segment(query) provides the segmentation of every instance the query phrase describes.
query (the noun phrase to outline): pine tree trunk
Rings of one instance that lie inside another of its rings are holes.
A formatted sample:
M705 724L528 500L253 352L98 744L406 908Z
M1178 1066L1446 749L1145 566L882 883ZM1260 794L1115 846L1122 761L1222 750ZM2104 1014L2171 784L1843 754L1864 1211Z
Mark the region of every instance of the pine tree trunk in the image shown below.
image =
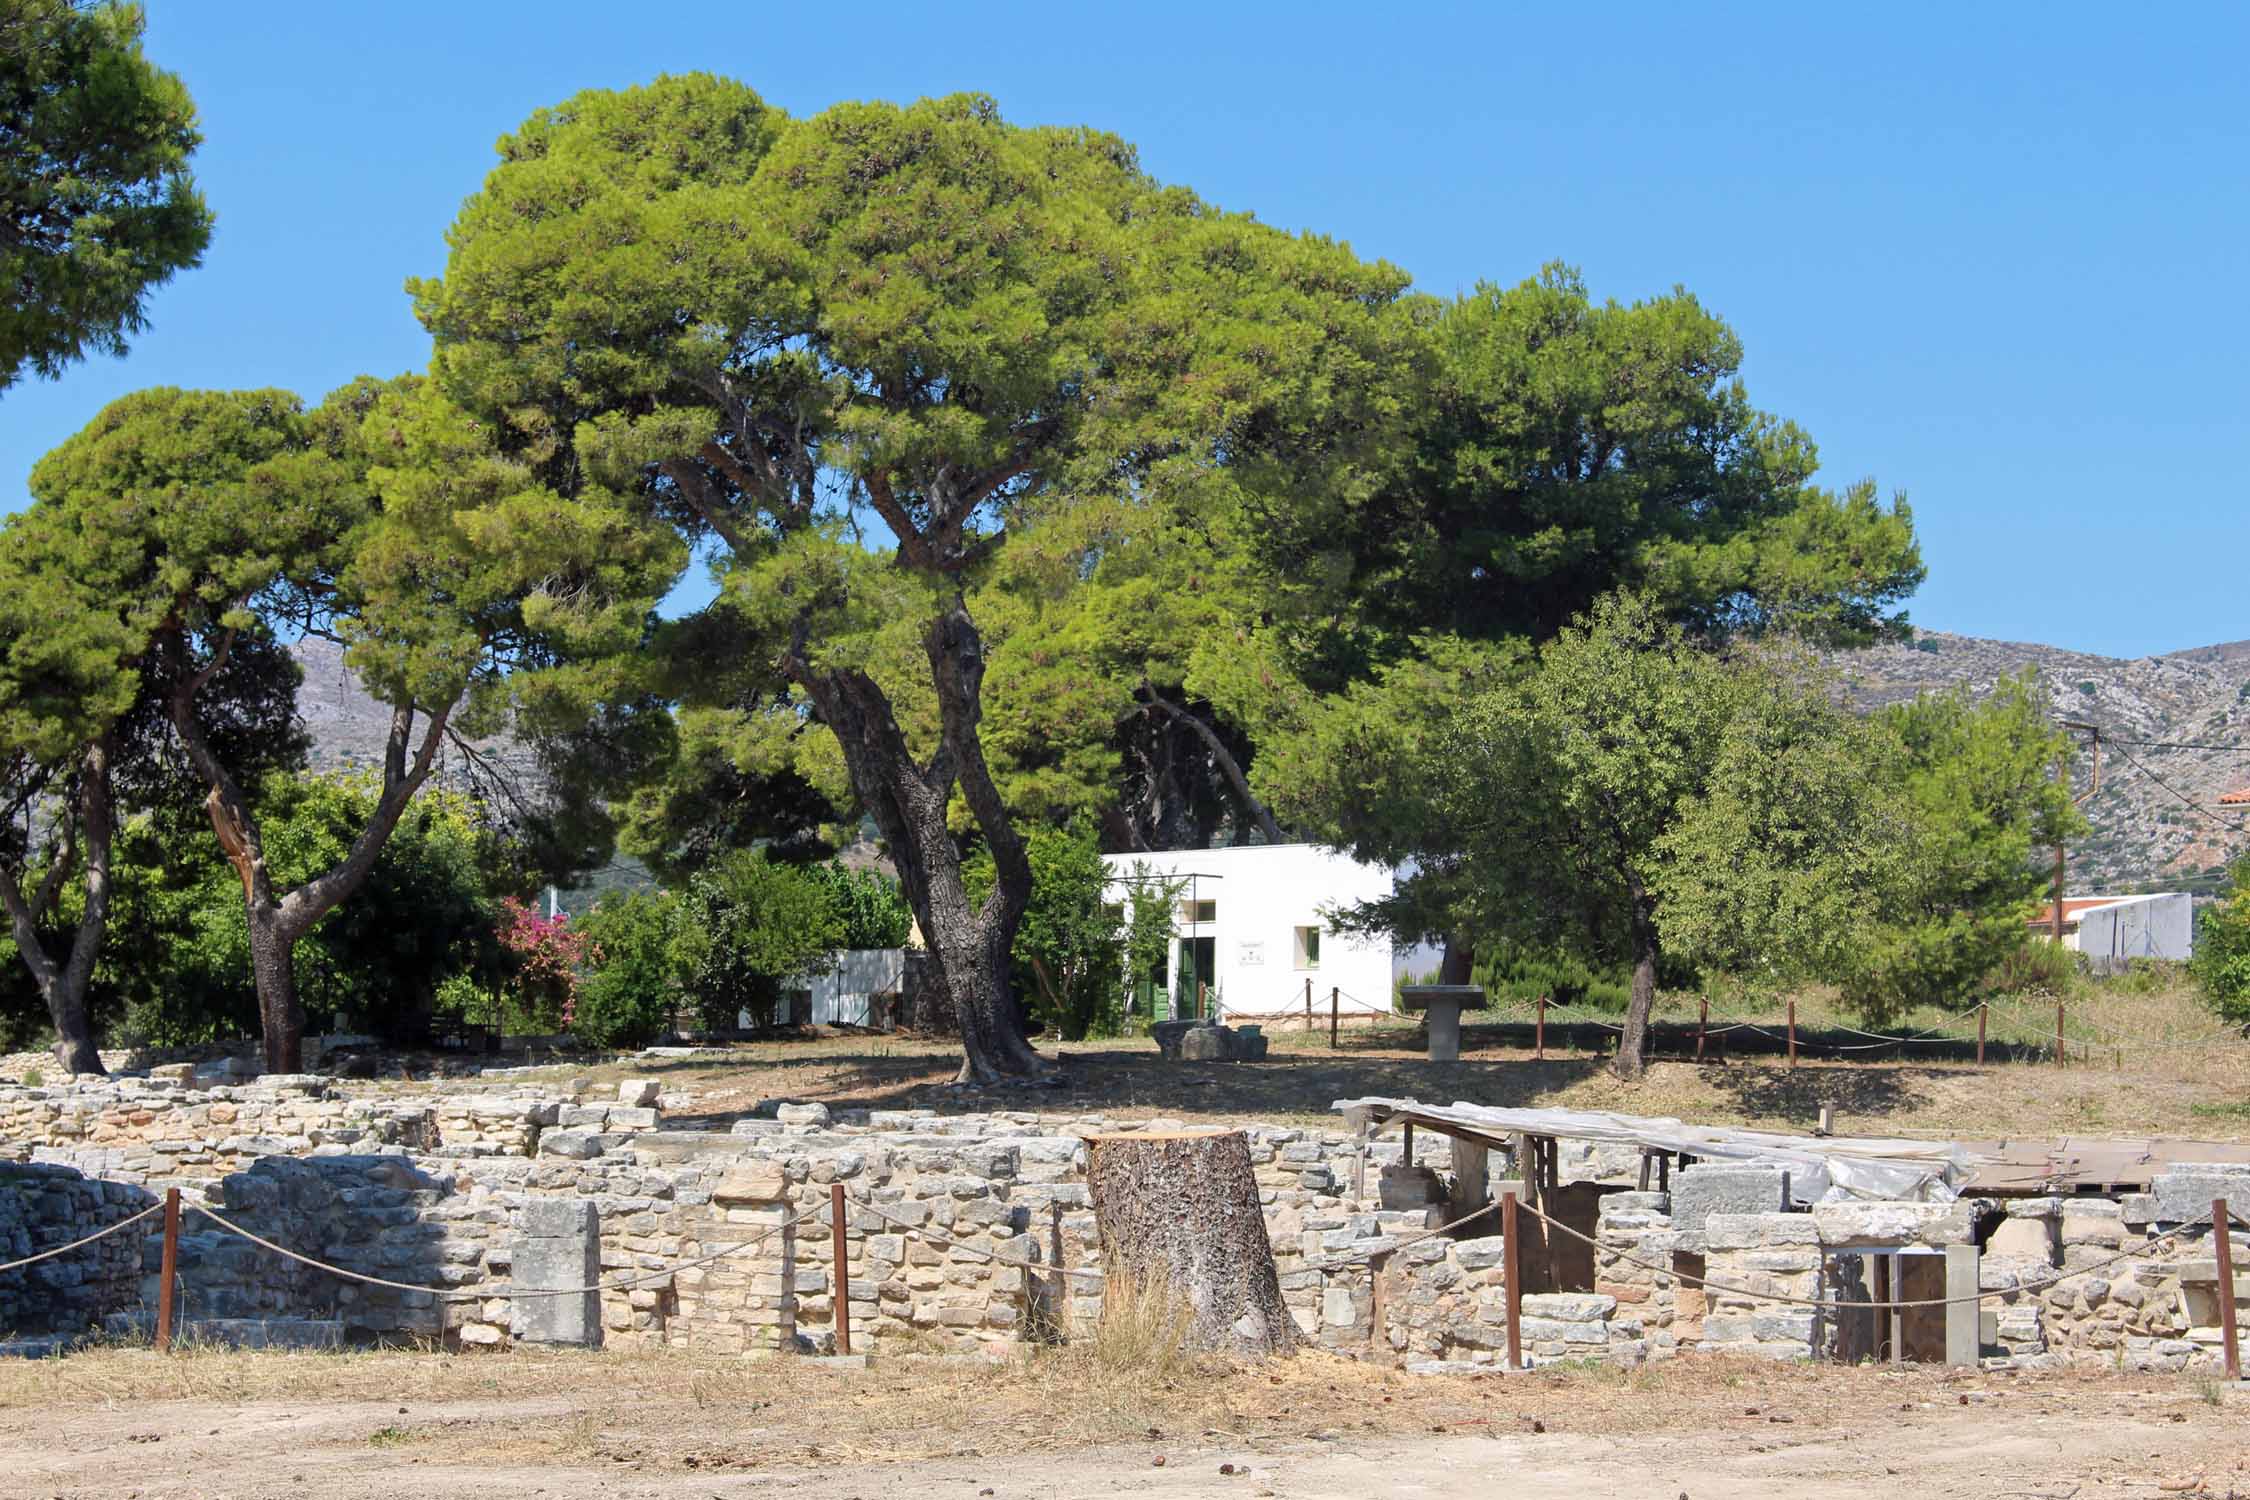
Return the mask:
M1652 921L1641 919L1635 923L1636 952L1630 999L1615 1065L1618 1076L1627 1081L1638 1081L1645 1072L1645 1047L1655 994L1659 948L1656 930Z
M305 1016L297 995L293 965L293 952L296 935L285 924L277 908L252 905L248 914L253 975L257 992L261 1024L263 1064L267 1073L301 1073Z
M1106 1298L1125 1299L1153 1288L1172 1288L1186 1305L1186 1347L1255 1356L1293 1353L1301 1337L1296 1321L1283 1303L1246 1138L1241 1131L1209 1129L1153 1134L1109 1134L1089 1137L1088 1183L1102 1247Z
M113 826L109 741L105 735L88 745L80 773L74 818L78 841L84 843L83 904L72 947L59 966L45 948L37 924L54 911L62 883L76 855L70 840L51 852L51 867L35 895L27 896L13 871L0 877L0 894L4 896L19 954L32 974L57 1036L53 1048L59 1067L71 1073L105 1074L86 1005L91 979L106 928L110 894L110 868Z
M1442 985L1466 985L1474 983L1475 950L1472 944L1460 933L1447 933L1437 982Z
M1013 992L1010 953L1030 891L1030 864L984 763L977 728L983 660L981 641L963 603L957 601L924 632L943 729L943 742L926 764L916 763L881 686L858 670L818 671L799 659L787 664L837 738L857 795L889 847L905 897L917 917L935 978L950 998L965 1057L958 1082L985 1085L1011 1080L1053 1081L1057 1070L1026 1041L1023 1009ZM995 859L995 888L979 904L970 901L947 811L957 786Z

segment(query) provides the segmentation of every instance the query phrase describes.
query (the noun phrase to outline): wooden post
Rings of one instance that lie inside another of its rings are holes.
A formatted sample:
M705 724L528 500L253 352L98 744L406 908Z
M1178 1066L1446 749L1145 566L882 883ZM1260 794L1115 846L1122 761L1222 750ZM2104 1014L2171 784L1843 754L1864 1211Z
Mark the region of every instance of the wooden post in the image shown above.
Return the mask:
M2218 1198L2212 1204L2217 1278L2218 1305L2225 1373L2230 1380L2241 1380L2242 1372L2238 1336L2228 1203L2226 1199Z
M1371 1257L1369 1263L1371 1279L1369 1345L1371 1353L1381 1353L1387 1341L1386 1275L1390 1252L1381 1252Z
M1340 988L1332 985L1331 996L1331 1051L1339 1049Z
M180 1216L180 1192L176 1186L166 1189L164 1206L160 1276L155 1343L156 1352L169 1353L172 1347L175 1316L175 1294Z
M1989 1004L1981 1002L1977 1010L1978 1020L1978 1030L1976 1064L1980 1069L1985 1065L1986 1038Z
M2055 1062L2058 1067L2065 1066L2064 1020L2065 1016L2065 1003L2058 998L2056 1009L2055 1038Z
M1707 992L1700 1000L1698 1032L1695 1057L1699 1063L1704 1060L1707 1034L1709 1004Z
M1313 998L1313 979L1308 975L1305 981L1304 1003L1305 1019L1305 1029L1308 1033L1313 1029L1314 1021Z
M1369 1124L1363 1116L1358 1127L1358 1151L1354 1169L1354 1197L1363 1201L1366 1195L1366 1168L1371 1144Z
M1543 992L1537 1001L1537 1016L1535 1026L1535 1060L1544 1060L1544 1038L1545 1016L1548 1000L1548 996Z
M1197 987L1197 1020L1211 1019L1208 1013L1208 985L1199 979Z
M1788 1066L1792 1068L1796 1067L1797 1051L1797 1043L1795 1022L1796 1004L1792 996L1787 1003L1787 1032Z
M840 1182L831 1185L831 1196L834 1269L833 1306L836 1350L839 1355L851 1355L850 1317L849 1310L850 1295L844 1185Z
M1518 1235L1518 1206L1516 1193L1506 1191L1502 1198L1502 1231L1504 1238L1503 1255L1505 1286L1505 1315L1508 1369L1522 1370L1520 1343L1521 1256Z
M1413 1167L1414 1149L1414 1124L1409 1120L1404 1124L1402 1134L1403 1141L1402 1150L1402 1161L1404 1166L1409 1168Z

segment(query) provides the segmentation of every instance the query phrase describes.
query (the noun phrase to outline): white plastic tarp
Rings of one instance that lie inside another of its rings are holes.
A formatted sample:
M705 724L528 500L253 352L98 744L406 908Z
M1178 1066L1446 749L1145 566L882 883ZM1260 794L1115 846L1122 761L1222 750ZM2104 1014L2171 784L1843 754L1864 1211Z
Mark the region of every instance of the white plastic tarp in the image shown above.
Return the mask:
M1639 1117L1611 1112L1552 1108L1499 1108L1460 1102L1445 1107L1405 1100L1372 1097L1337 1101L1332 1106L1352 1119L1381 1123L1410 1120L1443 1132L1450 1126L1493 1142L1520 1134L1650 1148L1707 1159L1774 1163L1790 1170L1791 1197L1809 1203L1855 1198L1882 1201L1952 1202L1978 1160L1956 1143L1889 1138L1799 1136L1725 1127L1691 1126L1670 1117Z

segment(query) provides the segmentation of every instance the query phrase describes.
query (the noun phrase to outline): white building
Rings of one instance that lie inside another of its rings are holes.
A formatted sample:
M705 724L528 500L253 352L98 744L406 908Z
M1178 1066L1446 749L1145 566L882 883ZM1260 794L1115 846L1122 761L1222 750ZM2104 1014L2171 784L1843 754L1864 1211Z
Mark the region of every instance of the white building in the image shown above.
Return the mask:
M2167 959L2185 961L2192 956L2195 920L2192 896L2177 892L2116 896L2070 897L2063 902L2063 945L2085 955L2096 972L2106 972L2130 959ZM2049 904L2031 921L2035 933L2052 933L2053 907Z
M1332 1000L1344 1015L1391 1012L1395 955L1388 938L1353 938L1335 931L1331 911L1392 893L1400 876L1390 868L1359 863L1346 854L1320 846L1293 844L1103 856L1113 879L1105 899L1122 913L1134 890L1156 885L1173 887L1173 939L1162 971L1134 977L1131 1007L1135 1016L1207 1016L1251 1020L1305 1014L1308 990L1316 1017L1327 1018ZM1434 970L1437 956L1417 954L1411 961Z

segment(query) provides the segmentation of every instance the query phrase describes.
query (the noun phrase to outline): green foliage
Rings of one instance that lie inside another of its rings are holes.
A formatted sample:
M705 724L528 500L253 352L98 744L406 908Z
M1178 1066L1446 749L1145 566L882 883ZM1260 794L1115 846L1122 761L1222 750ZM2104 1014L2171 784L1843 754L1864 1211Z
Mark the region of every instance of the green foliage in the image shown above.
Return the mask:
M26 366L49 378L88 353L123 354L127 336L143 328L146 294L178 271L198 264L210 237L211 216L189 175L188 158L199 143L194 106L178 76L153 66L141 52L144 13L140 4L80 4L70 0L0 0L0 281L9 291L0 309L0 389L14 383Z
M2035 853L2081 833L2086 825L2051 770L2070 744L2049 720L2037 679L2029 673L2003 681L1981 704L1964 692L1929 695L1882 711L1873 728L1890 738L1882 779L1906 798L1907 812L1882 888L1871 890L1852 950L1833 970L1847 1000L1870 1022L1884 1022L1919 1004L1957 1010L1998 965L2023 965L2024 924L2050 879Z
M839 946L845 949L896 949L906 945L914 920L897 881L871 869L854 870L834 863L810 867L807 873L823 888L843 930Z
M1630 999L1630 972L1617 965L1595 967L1568 953L1526 951L1503 947L1488 957L1480 955L1473 981L1484 986L1494 1004L1534 1001L1545 995L1555 1004L1622 1015ZM1437 982L1434 973L1426 982Z
M753 851L736 851L718 859L692 879L682 894L675 929L674 962L687 996L707 1027L729 1030L747 1010L755 1027L771 1027L786 984L821 970L844 943L845 925L822 879L802 868L776 863Z
M609 895L576 920L588 937L590 966L579 987L571 1032L588 1045L619 1048L641 1046L657 1040L672 1030L680 996L675 949L680 908L679 898L663 890Z
M2206 908L2200 915L2190 970L2212 1010L2229 1023L2250 1026L2250 859L2233 866L2228 887L2218 902Z
M486 875L494 853L478 807L453 793L428 793L407 811L356 897L325 916L295 950L296 980L316 1026L387 1033L436 1007L441 986L458 975L496 979L500 964L493 933L498 906ZM256 1033L258 1025L241 883L233 870L215 856L208 823L143 814L129 821L119 837L112 936L96 981L133 1035L169 1045ZM295 881L335 861L365 819L374 791L363 779L273 775L260 786L258 805L276 880Z
M1012 948L1017 993L1025 998L1035 1024L1055 1029L1065 1040L1117 1034L1122 1026L1126 968L1132 927L1104 902L1110 879L1093 830L1083 825L1067 829L1034 828L1026 845L1033 873L1031 898ZM994 880L990 856L979 853L964 870L973 899L981 899ZM1147 957L1148 933L1142 932L1140 957Z
M1834 949L1830 926L1856 900L1884 848L1885 810L1865 796L1853 722L1800 663L1753 657L1727 662L1699 648L1643 599L1608 599L1540 652L1535 665L1469 699L1444 737L1434 808L1450 831L1448 856L1433 869L1450 898L1448 917L1486 944L1572 959L1595 970L1639 962L1649 976L1664 953L1700 965L1752 966L1774 981L1801 974ZM1361 913L1414 938L1428 919L1409 893Z

